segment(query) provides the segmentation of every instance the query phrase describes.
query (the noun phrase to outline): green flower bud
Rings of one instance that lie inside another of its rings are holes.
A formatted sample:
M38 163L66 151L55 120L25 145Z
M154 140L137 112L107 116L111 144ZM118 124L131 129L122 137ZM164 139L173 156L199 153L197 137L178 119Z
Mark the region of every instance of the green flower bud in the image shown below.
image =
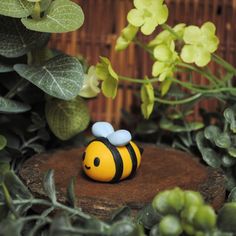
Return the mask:
M185 233L186 231L187 235L195 235L195 231L194 227L190 224L186 223L182 223L182 227Z
M185 191L185 207L187 207L187 208L193 205L201 205L205 202L204 201L200 193L199 192L191 191Z
M184 209L181 213L181 217L184 221L185 222L192 224L193 222L194 217L196 213L198 210L199 206L195 205L193 205L189 206L190 207Z
M153 200L152 203L153 208L159 212L163 214L165 214L169 212L169 208L167 200L168 195L170 194L170 190L166 190L166 191L161 192L158 194L156 196Z
M159 228L161 235L165 236L175 236L180 235L183 231L179 218L176 218L178 217L171 215L167 215L169 216L165 216L161 221L159 225Z
M185 197L184 198L184 193L180 188L176 188L172 190L171 190L167 198L167 202L169 206L173 209L173 211L177 213L181 211L183 209L184 205Z
M216 224L216 215L212 207L211 206L203 205L205 206L200 206L197 211L195 215L194 216L193 223L195 227L201 230L210 230L214 228Z

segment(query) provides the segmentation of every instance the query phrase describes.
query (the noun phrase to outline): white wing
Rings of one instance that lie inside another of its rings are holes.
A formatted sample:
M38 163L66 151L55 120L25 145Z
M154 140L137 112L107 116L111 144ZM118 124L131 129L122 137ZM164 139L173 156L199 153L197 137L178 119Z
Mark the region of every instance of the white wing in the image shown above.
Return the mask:
M113 144L115 146L124 146L126 145L131 141L132 137L130 132L126 130L118 130L108 136L107 138L111 144Z
M114 132L114 128L113 127L110 123L106 122L95 122L97 123L93 124L92 129L92 134L96 137L101 137L108 138L106 137Z

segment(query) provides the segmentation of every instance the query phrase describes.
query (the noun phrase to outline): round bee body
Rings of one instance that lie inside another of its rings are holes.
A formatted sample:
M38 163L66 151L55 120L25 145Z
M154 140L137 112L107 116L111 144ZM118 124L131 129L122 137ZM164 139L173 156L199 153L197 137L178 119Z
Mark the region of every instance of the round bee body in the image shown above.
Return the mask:
M115 146L110 143L107 138L97 138L91 142L87 147L83 155L83 162L82 166L84 171L87 176L94 180L102 182L117 182L126 178L132 177L135 173L137 168L140 166L141 158L141 152L138 146L134 142L130 141L127 145L123 146Z

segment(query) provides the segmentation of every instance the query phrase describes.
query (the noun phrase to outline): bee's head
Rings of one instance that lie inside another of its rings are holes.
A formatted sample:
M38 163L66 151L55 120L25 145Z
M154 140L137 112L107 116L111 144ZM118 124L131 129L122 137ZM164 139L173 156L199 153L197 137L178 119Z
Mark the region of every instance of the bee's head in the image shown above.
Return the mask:
M98 181L107 182L111 181L112 177L116 171L112 154L109 149L104 143L104 141L109 142L109 141L104 139L103 141L102 141L98 139L93 140L95 141L90 142L85 151L82 158L83 160L82 166L84 171L86 175L93 179Z

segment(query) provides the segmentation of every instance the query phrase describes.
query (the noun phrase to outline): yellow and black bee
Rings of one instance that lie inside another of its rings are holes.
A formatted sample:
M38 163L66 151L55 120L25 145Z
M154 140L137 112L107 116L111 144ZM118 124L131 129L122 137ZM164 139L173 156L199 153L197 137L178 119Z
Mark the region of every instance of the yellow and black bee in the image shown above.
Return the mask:
M137 146L134 142L131 141L131 134L126 130L122 130L114 131L113 127L109 123L105 122L98 122L93 125L92 130L93 135L97 138L89 143L83 155L83 169L86 175L92 179L97 181L104 182L110 182L114 183L124 179L133 177L137 169L140 165L141 161L141 155L143 150Z

